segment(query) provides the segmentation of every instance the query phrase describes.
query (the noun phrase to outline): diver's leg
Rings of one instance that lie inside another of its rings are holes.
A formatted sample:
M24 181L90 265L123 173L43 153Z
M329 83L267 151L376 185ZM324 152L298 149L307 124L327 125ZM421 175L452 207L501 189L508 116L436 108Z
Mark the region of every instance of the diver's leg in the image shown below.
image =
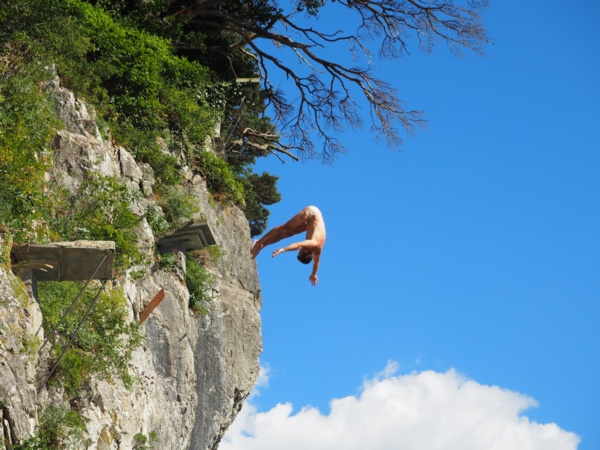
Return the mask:
M305 208L290 219L289 221L282 225L277 226L272 229L260 239L253 242L250 252L253 259L265 247L293 235L306 231L306 225L309 218L311 217L312 213L309 208Z

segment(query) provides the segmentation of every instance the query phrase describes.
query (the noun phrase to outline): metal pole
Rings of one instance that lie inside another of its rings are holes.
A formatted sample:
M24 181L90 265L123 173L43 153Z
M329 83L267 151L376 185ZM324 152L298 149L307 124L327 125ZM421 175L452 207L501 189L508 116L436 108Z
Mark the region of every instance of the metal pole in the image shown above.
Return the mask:
M108 280L104 280L98 292L88 308L84 316L79 323L77 328L73 334L68 344L66 345L61 354L44 381L40 387L39 385L38 391L45 386L47 382L57 367L68 349L71 345L80 329L83 324L87 318L92 308L95 304L99 297L104 287Z

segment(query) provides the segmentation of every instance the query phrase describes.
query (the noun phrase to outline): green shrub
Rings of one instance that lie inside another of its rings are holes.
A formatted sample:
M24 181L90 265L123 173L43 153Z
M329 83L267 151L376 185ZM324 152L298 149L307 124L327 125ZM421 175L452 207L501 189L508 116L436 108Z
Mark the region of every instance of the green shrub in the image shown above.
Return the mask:
M117 21L119 17L81 0L7 0L0 8L0 17L4 18L3 29L0 33L0 43L18 42L29 60L44 65L55 64L63 85L95 107L101 119L107 123L115 140L130 150L137 159L151 164L158 182L171 185L181 180L173 157L158 142L172 139L184 146L203 144L214 128L217 116L209 105L200 104L197 97L198 90L205 90L210 83L209 70L198 63L176 56L173 45L169 39L143 31L130 20Z
M190 258L187 260L185 281L190 294L190 307L194 312L202 314L207 314L208 310L204 307L208 301L212 300L214 293L216 292L214 288L215 280L214 276L207 271L206 268L201 265L193 259Z
M210 152L202 151L197 153L195 160L198 165L198 169L201 173L206 181L209 191L220 201L231 202L240 205L244 205L244 186L234 173L227 163L216 155Z
M146 215L149 224L155 234L169 230L178 228L191 220L199 210L195 197L189 193L184 188L175 186L164 189L164 193L160 194L157 203L162 210L157 212L156 208L149 208Z
M201 249L192 251L187 254L188 258L195 260L198 263L205 267L215 267L219 260L226 253L217 245L211 245Z
M151 206L146 210L145 217L152 231L155 236L170 229L171 225L167 222L166 217L161 207L157 204Z
M134 443L133 450L150 450L154 449L154 445L158 440L156 432L150 432L148 436L147 436L142 433L136 433L134 436Z
M67 351L51 380L58 379L65 387L68 393L73 394L87 381L92 377L110 380L116 377L122 379L126 386L131 386L132 380L128 372L128 365L133 351L141 343L142 335L138 332L136 323L128 322L124 292L120 289L114 289L101 294L81 328L72 345ZM43 323L46 336L51 332L81 289L81 284L74 282L42 282L38 285L40 304L43 315ZM59 337L53 347L53 354L57 359L71 338L96 293L88 288L59 327L57 331Z
M34 436L19 443L13 445L13 450L42 450L65 449L84 449L88 447L85 441L85 434L86 430L84 421L77 412L63 407L48 406L39 416L39 425Z
M159 267L163 269L169 269L174 267L175 265L175 253L171 252L167 253L161 253L159 257Z
M16 241L35 240L41 217L41 208L45 200L44 185L45 181L44 176L51 164L50 142L53 136L52 129L58 122L52 115L52 104L46 94L40 91L38 81L48 74L34 64L16 67L12 66L1 68L2 60L20 59L20 54L0 51L0 181L0 224L4 224L11 232Z
M45 216L55 239L70 240L84 239L89 240L105 240L114 241L116 246L116 268L125 268L141 261L142 257L137 245L137 236L135 230L139 222L138 218L129 208L133 199L127 188L120 184L114 177L105 177L89 173L75 193L70 192L57 186L53 186L53 195L49 197L45 207Z

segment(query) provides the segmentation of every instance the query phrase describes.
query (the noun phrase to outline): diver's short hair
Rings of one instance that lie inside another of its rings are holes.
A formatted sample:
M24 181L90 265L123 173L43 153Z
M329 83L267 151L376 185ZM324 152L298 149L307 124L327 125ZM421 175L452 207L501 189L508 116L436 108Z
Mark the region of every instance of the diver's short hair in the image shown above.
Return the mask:
M308 252L310 253L299 253L297 257L297 258L300 262L304 264L308 264L312 261L313 257L312 256L312 252Z

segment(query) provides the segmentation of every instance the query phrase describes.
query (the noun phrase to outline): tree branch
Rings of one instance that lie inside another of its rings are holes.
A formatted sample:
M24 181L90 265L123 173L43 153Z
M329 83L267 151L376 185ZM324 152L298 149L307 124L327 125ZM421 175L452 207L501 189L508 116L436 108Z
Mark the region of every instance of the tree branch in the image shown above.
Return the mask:
M486 32L476 11L486 6L486 0L465 0L467 7L458 5L462 0L339 0L326 7L342 7L356 15L360 21L356 33L350 34L339 31L329 32L301 25L297 18L297 12L285 15L276 5L265 0L256 0L250 4L240 0L219 0L208 2L194 2L171 16L188 15L193 26L221 30L239 37L239 41L229 45L228 52L240 51L256 60L269 103L274 109L278 127L289 132L290 146L282 147L288 149L301 148L300 153L305 157L319 157L328 162L344 149L332 133L362 126L358 103L353 98L362 97L368 102L372 130L378 139L384 139L390 147L401 144L400 131L410 133L425 123L420 112L406 109L391 85L373 76L371 64L372 56L368 43L377 37L380 57L397 58L409 54L409 38L415 36L421 49L429 53L438 42L445 42L451 51L459 55L464 48L482 54L482 47L487 41ZM320 50L347 42L352 53L359 49L367 60L366 67L351 67L316 53ZM293 102L288 101L273 85L268 76L270 68L277 68L290 81L298 96ZM299 59L299 67L279 57L267 43L292 53ZM232 11L244 10L253 7L267 16L260 18L235 15ZM314 133L322 142L322 150L316 153L314 149Z

